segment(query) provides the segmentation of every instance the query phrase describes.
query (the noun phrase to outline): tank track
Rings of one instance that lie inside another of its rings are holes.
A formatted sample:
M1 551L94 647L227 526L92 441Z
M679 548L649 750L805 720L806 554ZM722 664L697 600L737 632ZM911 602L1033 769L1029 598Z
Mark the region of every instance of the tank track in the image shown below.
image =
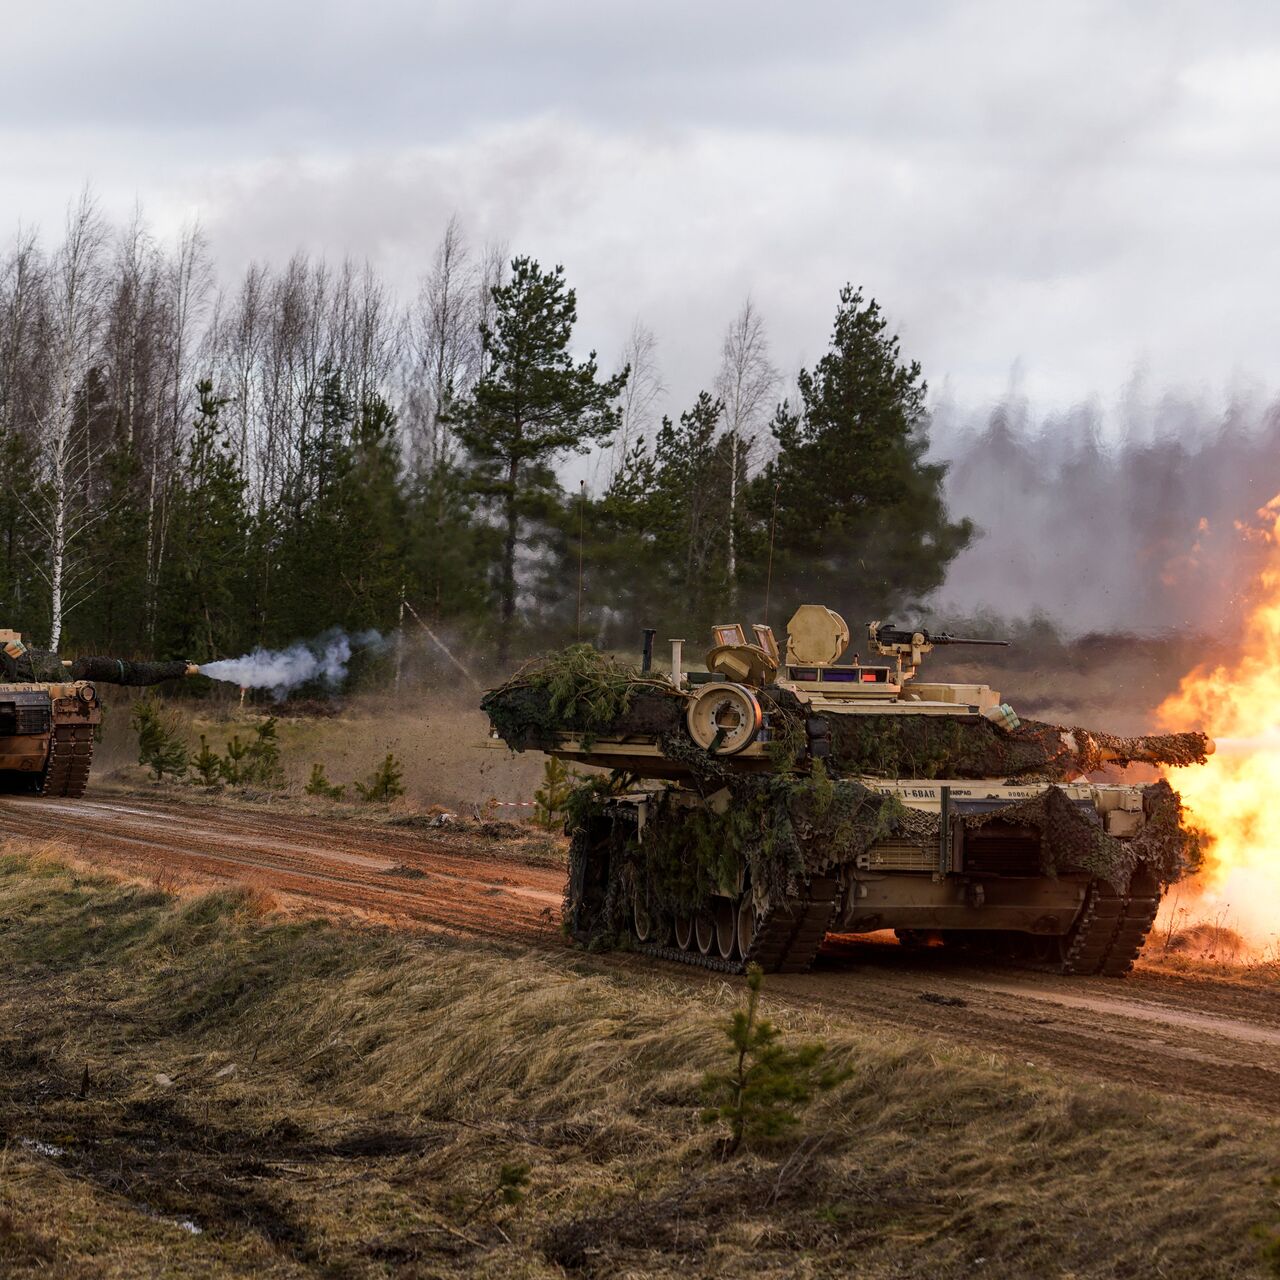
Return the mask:
M84 795L89 779L94 743L94 727L88 724L55 724L52 731L49 760L38 785L38 795L80 799Z
M1090 886L1083 912L1060 965L1054 967L1058 972L1074 975L1122 976L1131 969L1140 952L1156 916L1160 901L1159 891L1149 894L1120 895L1104 882L1094 881Z
M814 877L808 884L804 895L787 899L773 907L757 922L752 942L744 959L727 959L716 953L704 954L697 950L658 944L636 944L639 953L704 969L731 974L743 974L748 964L757 964L766 972L803 973L811 967L828 929L838 901L838 884L834 878Z

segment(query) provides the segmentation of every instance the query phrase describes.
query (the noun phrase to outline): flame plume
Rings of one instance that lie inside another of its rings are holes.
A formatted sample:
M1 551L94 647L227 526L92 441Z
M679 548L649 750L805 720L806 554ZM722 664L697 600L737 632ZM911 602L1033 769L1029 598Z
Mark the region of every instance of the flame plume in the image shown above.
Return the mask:
M1191 820L1208 835L1205 869L1201 877L1205 907L1227 915L1227 922L1248 936L1254 946L1273 946L1280 929L1280 498L1279 494L1258 512L1258 526L1237 526L1242 537L1265 544L1265 561L1252 586L1238 657L1233 664L1198 667L1182 679L1179 690L1164 701L1157 712L1163 725L1202 728L1216 740L1217 751L1205 765L1166 770L1171 783L1181 794Z

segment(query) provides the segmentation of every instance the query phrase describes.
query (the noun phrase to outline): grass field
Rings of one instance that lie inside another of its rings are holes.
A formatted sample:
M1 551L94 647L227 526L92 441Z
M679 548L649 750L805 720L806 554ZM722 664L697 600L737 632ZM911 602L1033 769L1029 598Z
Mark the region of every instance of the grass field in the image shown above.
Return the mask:
M876 1036L792 1014L785 1029L795 1039L822 1037L849 1079L816 1102L787 1142L722 1162L716 1137L699 1122L699 1074L722 1053L722 1023L741 995L732 982L699 991L567 951L560 955L274 920L268 903L241 892L173 900L151 887L84 875L46 854L11 848L0 859L0 1273L9 1276L650 1276L1241 1276L1265 1274L1252 1228L1280 1216L1268 1179L1280 1163L1280 1129L1251 1119L1180 1108L1138 1091L1093 1087L917 1038ZM528 1193L513 1207L495 1195L503 1164L528 1165Z

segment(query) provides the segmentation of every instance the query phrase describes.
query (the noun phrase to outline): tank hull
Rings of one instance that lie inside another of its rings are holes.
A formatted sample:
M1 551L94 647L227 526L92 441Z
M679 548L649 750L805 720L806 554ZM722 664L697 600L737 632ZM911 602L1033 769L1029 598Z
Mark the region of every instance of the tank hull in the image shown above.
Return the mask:
M1133 839L1159 821L1152 814L1159 787L1078 784L1023 784L861 779L856 793L884 796L911 819L880 837L859 842L843 821L826 831L806 813L807 801L788 810L797 826L813 828L799 842L804 858L789 857L784 876L776 877L746 845L725 836L750 800L683 789L639 789L607 797L576 823L566 904L571 931L583 942L626 935L631 947L660 958L734 973L753 962L767 971L798 972L810 968L826 938L893 930L905 943L968 946L1013 962L1062 973L1121 975L1130 969L1154 921L1162 893L1160 868ZM1046 848L1057 828L1027 825L1031 805L1080 814L1079 830L1094 829L1114 846L1114 872L1105 877L1079 852ZM676 851L683 871L702 858L709 874L695 881L674 872L663 850Z
M83 796L89 780L96 730L103 714L94 687L84 680L62 683L34 683L0 684L0 792L37 794L52 797L78 798Z

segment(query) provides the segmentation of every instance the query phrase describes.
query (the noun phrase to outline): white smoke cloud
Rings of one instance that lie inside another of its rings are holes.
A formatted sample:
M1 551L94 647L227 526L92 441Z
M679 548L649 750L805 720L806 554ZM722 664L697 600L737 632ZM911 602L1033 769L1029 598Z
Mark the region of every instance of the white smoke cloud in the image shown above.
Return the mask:
M273 651L260 647L241 657L215 661L201 666L201 673L217 680L231 682L243 688L270 689L277 698L282 698L293 689L308 682L319 681L331 687L339 686L347 676L348 664L355 650L382 646L384 640L377 631L371 630L349 637L344 631L328 632L312 641L298 643L283 650Z
M934 454L950 462L946 488L950 511L973 518L982 533L956 560L932 603L939 615L964 616L985 611L1012 618L1044 613L1069 631L1194 631L1226 634L1239 623L1244 592L1262 565L1268 546L1249 536L1260 508L1280 492L1280 402L1242 396L1224 406L1168 395L1155 397L1134 393L1107 424L1097 405L1085 405L1068 414L1036 415L1016 396L976 421L935 414Z

